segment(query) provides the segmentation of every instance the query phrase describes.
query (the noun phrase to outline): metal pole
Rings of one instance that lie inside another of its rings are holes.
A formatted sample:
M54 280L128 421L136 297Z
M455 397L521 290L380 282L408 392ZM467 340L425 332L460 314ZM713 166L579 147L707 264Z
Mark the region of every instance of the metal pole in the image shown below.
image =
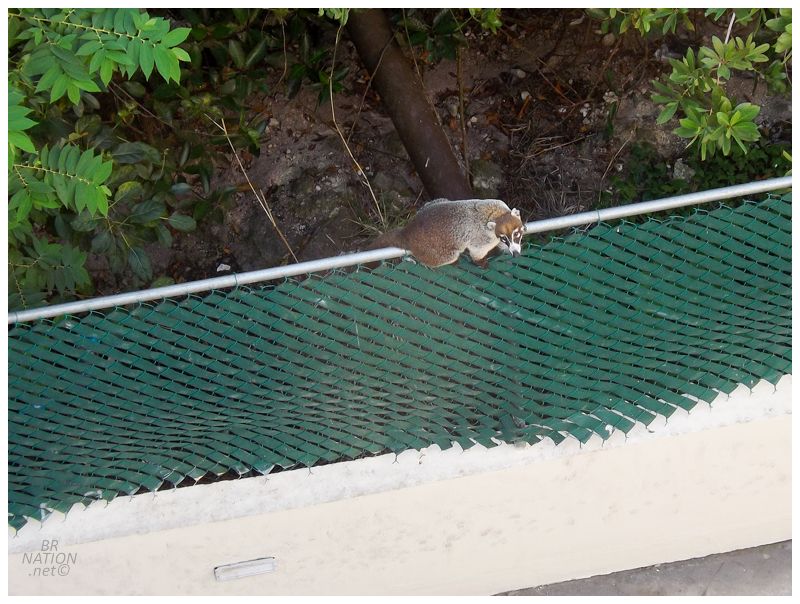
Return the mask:
M401 257L408 252L400 248L390 247L368 251L348 254L299 263L145 290L8 313L8 324L23 322L69 314L74 314L130 304L255 283ZM781 177L668 198L526 223L526 234L573 227L691 205L711 202L729 198L756 194L791 187L791 177Z
M791 176L787 176L693 193L684 195L575 214L532 222L526 223L526 234L536 233L578 226L643 214L667 210L690 205L701 204L736 197L751 195L786 188L791 188Z

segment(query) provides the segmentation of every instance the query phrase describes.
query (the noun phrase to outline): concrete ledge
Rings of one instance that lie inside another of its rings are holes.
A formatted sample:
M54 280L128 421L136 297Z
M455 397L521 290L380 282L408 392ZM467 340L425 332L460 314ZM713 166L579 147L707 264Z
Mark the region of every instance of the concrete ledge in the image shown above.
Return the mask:
M547 441L534 446L412 451L279 474L125 498L53 515L43 523L31 522L9 538L9 593L23 594L489 594L777 542L791 538L791 377L786 375L776 387L763 382L751 391L743 387L695 409L603 441L598 438L583 446L571 439L557 446ZM222 583L214 580L214 566L275 556L277 571Z

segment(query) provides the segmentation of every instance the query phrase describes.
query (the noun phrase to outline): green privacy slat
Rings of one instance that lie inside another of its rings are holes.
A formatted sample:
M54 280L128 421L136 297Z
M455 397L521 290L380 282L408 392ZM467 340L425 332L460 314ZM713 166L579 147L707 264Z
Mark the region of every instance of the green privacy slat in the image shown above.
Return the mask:
M498 442L586 440L672 414L761 379L774 383L791 370L791 195L659 221L598 226L543 245L528 244L521 258L498 257L486 271L467 262L431 270L411 262L385 263L373 269L342 270L290 280L11 326L9 337L9 524L16 528L76 503L186 485L220 476L244 476L430 446L495 446Z

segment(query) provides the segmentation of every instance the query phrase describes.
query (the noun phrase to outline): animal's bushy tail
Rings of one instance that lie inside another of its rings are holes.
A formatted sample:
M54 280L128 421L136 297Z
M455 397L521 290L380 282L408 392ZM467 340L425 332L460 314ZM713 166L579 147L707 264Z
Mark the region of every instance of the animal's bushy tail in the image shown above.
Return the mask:
M394 229L376 237L373 241L368 244L364 251L366 251L388 247L398 247L405 248L402 239L400 229Z
M378 236L365 247L363 251L368 251L388 247L398 247L405 248L400 231L400 229L395 229ZM379 266L381 262L370 262L363 265L371 270Z

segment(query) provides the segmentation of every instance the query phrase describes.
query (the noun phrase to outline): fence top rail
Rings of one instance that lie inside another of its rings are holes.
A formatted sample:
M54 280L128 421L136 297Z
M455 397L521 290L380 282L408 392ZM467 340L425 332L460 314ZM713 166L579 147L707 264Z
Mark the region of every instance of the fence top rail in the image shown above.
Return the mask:
M10 324L85 312L215 290L268 281L401 257L409 252L401 248L389 247L296 263L288 265L229 275L150 289L124 293L26 310L10 312L7 319ZM738 197L768 192L791 187L792 180L791 175L644 202L530 222L526 224L526 234L538 233L584 225Z

